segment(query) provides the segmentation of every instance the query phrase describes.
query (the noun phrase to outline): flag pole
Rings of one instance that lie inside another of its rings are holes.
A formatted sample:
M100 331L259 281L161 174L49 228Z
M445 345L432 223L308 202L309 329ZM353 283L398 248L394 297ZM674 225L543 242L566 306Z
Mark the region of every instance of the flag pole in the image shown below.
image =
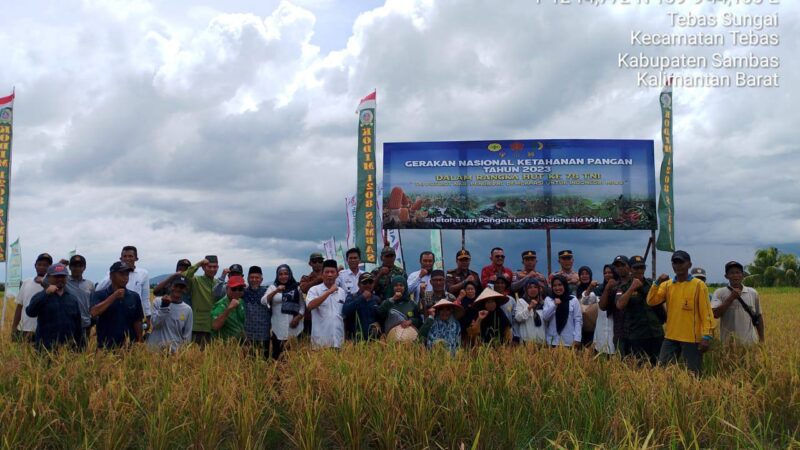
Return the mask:
M7 303L8 281L8 234L10 222L10 205L11 197L10 192L11 182L10 184L13 152L13 142L9 142L11 143L8 153L8 176L6 182L6 187L9 193L6 208L7 214L5 218L5 226L6 230L3 245L5 279L3 297L2 313L0 315L0 331L4 330L5 324L5 316ZM15 94L15 86L12 86L12 98L11 103L12 107L11 126L11 138L13 141L13 133L14 111L13 113Z
M552 273L551 254L551 232L550 227L546 228L546 244L547 260L547 264L548 276Z
M657 256L655 243L656 241L656 232L655 230L651 230L651 241L653 244L651 248L652 256L652 279L655 280L656 278L657 271L656 266L656 254Z
M461 231L461 248L462 250L465 249L465 229L462 228Z

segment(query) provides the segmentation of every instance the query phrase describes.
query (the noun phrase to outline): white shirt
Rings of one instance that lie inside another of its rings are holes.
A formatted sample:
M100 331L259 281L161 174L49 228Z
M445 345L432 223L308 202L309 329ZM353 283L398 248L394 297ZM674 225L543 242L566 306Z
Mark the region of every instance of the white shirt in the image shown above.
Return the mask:
M27 315L26 309L29 304L32 297L43 290L43 287L32 279L26 279L21 284L19 292L15 300L15 303L22 306L22 315L18 327L18 331L29 332L35 332L37 328L37 318L32 318Z
M607 311L599 310L593 338L595 350L600 353L613 354L616 352L613 336L614 324L613 316L610 316Z
M354 273L350 268L340 271L336 281L336 285L344 289L347 294L353 294L359 291L358 282L359 276L365 272L359 269Z
M582 314L579 301L572 295L569 302L569 314L565 325L560 334L557 332L556 315L556 305L554 299L550 297L546 297L542 317L548 321L546 335L547 343L554 346L558 345L571 346L575 342L581 343L582 333Z
M337 287L337 290L326 298L319 307L312 310L312 326L311 337L312 345L316 348L320 348L331 347L340 348L344 340L344 325L342 311L346 295L344 289ZM323 283L310 288L307 294L306 302L309 304L329 289Z
M272 310L271 319L271 332L278 340L285 341L292 337L298 337L304 328L304 321L300 319L298 327L290 328L290 323L294 317L292 314L286 314L281 312L282 298L282 293L277 293L273 296L271 304L268 300L268 295L277 290L277 288L274 284L269 286L265 294L261 299L261 303ZM299 314L305 314L305 302L301 295L300 302L300 309Z
M754 344L759 342L758 334L755 327L753 326L751 317L741 305L738 299L735 299L722 317L719 318L721 341L726 344L733 335L742 343L749 344ZM761 313L760 301L759 296L756 290L749 287L743 286L741 297L744 302L757 314ZM728 287L723 287L715 290L711 304L712 308L716 308L722 305L731 292Z
M514 320L515 311L517 304L517 302L515 298L511 296L507 296L509 300L499 308L505 313L507 318L512 325L512 336L520 339L519 328L519 323Z
M129 281L126 286L126 288L140 295L144 316L151 316L150 287L148 270L138 267L136 267L133 272L130 273ZM108 274L104 279L97 284L96 291L99 291L110 286L110 278Z
M546 343L546 324L542 318L542 310L528 309L529 304L524 299L520 298L516 302L514 317L514 322L517 327L520 339L524 342ZM535 315L538 315L541 320L540 325L537 327L535 323Z
M432 286L430 282L430 271L424 276L420 278L420 272L419 270L412 273L408 276L408 288L413 300L415 300L418 304L420 297L420 286L422 282L426 282L425 292L432 292L433 290Z

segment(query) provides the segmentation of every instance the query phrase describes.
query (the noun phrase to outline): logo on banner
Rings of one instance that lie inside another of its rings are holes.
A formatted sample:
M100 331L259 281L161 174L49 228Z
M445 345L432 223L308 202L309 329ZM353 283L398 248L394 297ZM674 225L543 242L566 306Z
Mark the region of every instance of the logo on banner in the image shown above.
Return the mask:
M374 120L374 115L371 110L365 110L360 113L360 122L362 126L367 126L371 125Z
M0 109L0 123L9 123L11 122L12 114L12 109L7 107L5 108Z
M671 95L668 93L662 93L660 97L661 104L663 108L667 108L671 107L672 99L671 100Z

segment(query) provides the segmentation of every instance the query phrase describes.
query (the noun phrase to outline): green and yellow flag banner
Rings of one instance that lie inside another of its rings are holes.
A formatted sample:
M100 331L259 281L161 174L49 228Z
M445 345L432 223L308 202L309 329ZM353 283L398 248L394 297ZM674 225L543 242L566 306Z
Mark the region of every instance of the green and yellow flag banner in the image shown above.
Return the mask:
M375 158L375 130L376 92L374 91L361 100L357 110L359 120L358 131L357 183L355 224L356 244L362 251L365 263L377 263L378 243L376 203L377 199L377 188Z
M14 94L0 98L0 262L5 262L7 258L7 233L10 171L13 117L13 106Z
M656 243L656 250L675 252L674 225L673 178L673 125L672 88L669 82L660 95L660 101L662 116L661 122L662 128L661 132L663 149L663 156L660 174L660 192L658 206L659 231Z

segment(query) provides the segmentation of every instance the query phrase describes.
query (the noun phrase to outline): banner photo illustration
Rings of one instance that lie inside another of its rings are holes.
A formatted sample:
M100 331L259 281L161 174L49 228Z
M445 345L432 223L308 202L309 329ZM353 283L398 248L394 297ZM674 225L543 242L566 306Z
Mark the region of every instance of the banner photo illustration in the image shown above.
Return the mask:
M383 153L383 228L388 229L565 229L655 230L657 226L654 163L654 145L652 140L500 140L496 141L469 141L385 143Z

